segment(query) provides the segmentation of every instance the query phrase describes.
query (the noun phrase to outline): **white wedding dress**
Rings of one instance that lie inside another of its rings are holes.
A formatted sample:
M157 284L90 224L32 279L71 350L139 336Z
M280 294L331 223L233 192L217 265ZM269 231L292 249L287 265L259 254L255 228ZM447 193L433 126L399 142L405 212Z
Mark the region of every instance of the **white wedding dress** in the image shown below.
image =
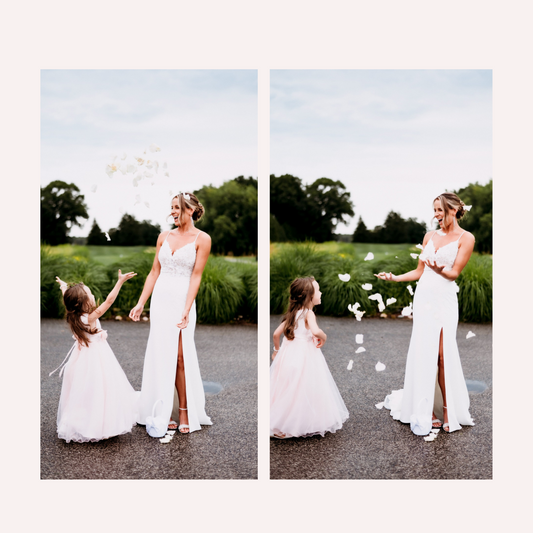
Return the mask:
M417 286L413 302L413 328L407 358L404 385L403 389L394 391L386 397L384 404L394 419L411 424L411 430L418 435L426 435L431 431L433 410L441 421L444 420L442 395L437 380L439 344L441 329L443 333L443 353L448 422L450 432L461 429L461 425L475 425L469 413L469 398L460 360L456 339L458 316L458 308L457 293L459 289L454 281L450 281L426 266ZM433 241L434 232L420 256L421 260L428 259L440 266L444 265L444 270L452 270L458 251L458 243L463 234L458 239L443 246L436 250Z
M189 322L186 328L180 330L177 326L181 319L196 258L196 240L172 252L167 240L168 233L158 253L161 270L153 290L150 307L150 331L144 364L141 392L139 424L146 425L146 417L151 416L154 404L160 399L164 402L158 405L155 414L164 416L170 422L174 403L178 401L175 385L179 336L181 331L185 374L187 406L190 432L200 430L202 425L213 424L205 411L205 397L194 340L194 333L196 321L196 307L194 301L189 314ZM174 410L173 419L178 421L177 404Z

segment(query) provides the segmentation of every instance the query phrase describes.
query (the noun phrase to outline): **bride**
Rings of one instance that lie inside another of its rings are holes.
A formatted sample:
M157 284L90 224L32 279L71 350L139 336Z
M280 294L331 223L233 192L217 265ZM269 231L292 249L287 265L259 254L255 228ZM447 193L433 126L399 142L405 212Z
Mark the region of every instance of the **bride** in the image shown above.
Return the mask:
M422 252L416 269L401 275L382 272L376 275L379 279L398 282L419 280L413 302L413 327L407 359L403 390L394 391L386 397L384 406L389 409L393 418L409 424L414 434L427 435L434 428L442 428L447 432L461 429L461 425L475 425L469 413L469 398L457 347L456 334L458 319L457 285L455 281L470 259L475 240L472 234L461 229L458 222L466 212L464 203L453 193L443 193L434 200L434 217L440 225L440 230L428 232L424 238Z
M146 279L141 296L129 315L132 320L138 321L148 298L152 295L150 307L150 331L144 363L140 404L140 424L146 425L146 418L151 415L155 403L162 399L162 416L169 420L169 429L177 429L183 434L201 429L200 425L212 425L211 419L205 414L205 398L194 341L194 332L196 321L196 311L195 300L211 247L211 239L206 233L196 229L193 223L202 217L205 209L193 193L180 193L171 200L171 214L177 228L160 234L157 241L156 254L152 268ZM179 426L173 419L178 413ZM178 410L172 408L178 404Z

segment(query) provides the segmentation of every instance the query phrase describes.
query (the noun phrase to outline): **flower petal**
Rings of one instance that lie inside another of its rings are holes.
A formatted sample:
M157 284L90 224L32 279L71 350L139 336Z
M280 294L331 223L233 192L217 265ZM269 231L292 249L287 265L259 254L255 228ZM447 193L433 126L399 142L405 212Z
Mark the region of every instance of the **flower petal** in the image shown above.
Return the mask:
M153 143L151 145L150 143L149 150L152 152L157 152L161 151L161 149Z
M359 347L355 352L356 354L365 352L367 350L363 347Z
M464 210L469 211L471 210L472 206L473 205L464 205L463 208Z
M105 236L107 240L107 241L111 241L111 239L108 233L109 232L105 232Z
M411 315L413 310L412 309L412 303L409 303L411 304L407 307L404 307L402 310L401 315L404 316L409 316Z
M362 285L362 288L365 290L372 290L372 284L366 283Z
M417 259L419 257L418 254L412 253L410 253L410 255L413 259Z
M121 160L125 160L127 156L126 152L125 151L121 157Z
M351 278L350 274L338 274L339 279L344 282L348 282L350 279Z
M388 306L396 302L397 300L397 299L393 297L386 299L386 305Z
M150 206L148 202L144 202L144 204L148 209Z
M347 370L352 370L353 366L353 360L350 360L347 367Z
M355 338L355 342L358 344L363 344L363 334L356 334Z
M374 258L374 254L371 252L370 251L364 259L365 261L369 260L373 260Z
M474 333L471 331L469 331L466 336L466 339L468 339L472 337L475 337L476 336L475 333Z
M414 294L413 289L411 285L409 285L408 284L407 289L411 296L415 295Z
M95 193L97 189L97 185L93 185L91 188L91 192Z
M417 248L421 250L423 250L423 245L419 244L417 244L416 247Z
M376 371L381 371L385 370L386 366L382 363L378 361L378 362L375 367Z
M381 403L375 404L375 406L376 408L381 410L384 406L384 402L379 402Z

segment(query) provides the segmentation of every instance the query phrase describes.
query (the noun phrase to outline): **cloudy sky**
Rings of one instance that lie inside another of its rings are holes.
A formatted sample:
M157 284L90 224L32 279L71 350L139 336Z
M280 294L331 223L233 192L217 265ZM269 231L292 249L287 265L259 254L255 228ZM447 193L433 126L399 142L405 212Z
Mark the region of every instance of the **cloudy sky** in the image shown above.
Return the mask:
M103 231L116 227L124 211L141 220L148 219L165 227L171 197L169 192L192 190L207 184L219 185L240 175L257 177L257 70L42 70L41 75L41 186L57 180L76 184L85 196L90 218L83 228L73 228L71 236L86 236L95 217ZM135 156L159 162L159 169L141 169L153 174L153 178L142 178L134 188L132 173L123 174L119 171L109 178L105 170L115 155L118 164L136 164ZM161 148L159 153L146 150L153 143ZM166 161L169 177L165 177L163 165Z
M432 217L432 199L445 190L455 190L472 182L487 183L492 177L492 74L490 70L273 70L271 74L271 174L293 174L309 184L322 176L342 181L350 191L356 213L348 225L338 225L337 233L353 233L360 215L369 229L383 223L388 212L393 209L405 218L414 217L429 224Z

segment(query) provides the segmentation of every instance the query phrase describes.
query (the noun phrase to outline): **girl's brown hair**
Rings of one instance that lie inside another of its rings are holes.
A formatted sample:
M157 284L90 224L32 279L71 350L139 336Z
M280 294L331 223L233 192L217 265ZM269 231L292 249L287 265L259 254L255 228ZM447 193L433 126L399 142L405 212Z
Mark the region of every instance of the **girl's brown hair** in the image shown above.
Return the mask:
M439 200L444 211L445 221L447 221L449 215L450 209L457 209L456 218L458 221L468 212L464 209L465 205L455 193L445 192L440 195L434 199L434 201Z
M85 291L83 283L78 283L68 288L63 295L63 299L66 310L66 319L76 339L82 344L88 347L89 343L88 335L98 333L98 329L91 329L88 325L83 323L81 319L81 315L92 312L95 308L89 301L89 297Z
M178 226L182 225L181 224L181 218L182 214L185 209L194 209L192 216L193 221L199 221L205 213L205 209L198 199L193 193L180 193L172 198L174 199L177 198L180 209L180 214L178 218ZM188 199L183 195L186 194L190 198Z
M298 278L293 281L290 287L290 297L288 309L281 321L285 321L284 332L285 337L290 340L294 340L294 332L296 325L296 315L299 309L303 309L310 308L315 291L315 289L313 285L314 277L310 277L302 278Z

